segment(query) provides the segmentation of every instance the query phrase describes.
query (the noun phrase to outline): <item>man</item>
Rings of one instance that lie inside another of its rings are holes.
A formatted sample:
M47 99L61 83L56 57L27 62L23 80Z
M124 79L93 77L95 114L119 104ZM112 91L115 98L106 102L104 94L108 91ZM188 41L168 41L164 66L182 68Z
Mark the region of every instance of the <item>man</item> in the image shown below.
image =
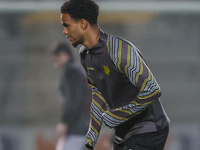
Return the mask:
M89 90L84 72L80 65L78 65L74 58L73 54L67 44L63 43L59 43L52 49L51 53L52 59L54 63L54 67L57 68L63 69L63 71L60 82L60 88L59 88L61 96L62 106L62 111L61 122L57 124L56 131L56 139L58 139L57 150L66 150L70 149L83 150L85 141L84 137L87 132L89 119L88 109L88 105L87 105Z
M100 29L97 23L97 20L99 12L99 6L92 0L71 0L64 3L61 8L61 22L64 27L63 33L68 37L74 47L81 44L80 53L81 62L87 74L88 81L92 88L92 99L90 121L90 126L86 136L86 147L89 149L94 149L103 122L107 127L115 129L115 133L114 150L163 150L169 130L168 126L169 120L158 98L161 96L161 90L153 75L147 65L140 51L131 43L123 38L107 34Z

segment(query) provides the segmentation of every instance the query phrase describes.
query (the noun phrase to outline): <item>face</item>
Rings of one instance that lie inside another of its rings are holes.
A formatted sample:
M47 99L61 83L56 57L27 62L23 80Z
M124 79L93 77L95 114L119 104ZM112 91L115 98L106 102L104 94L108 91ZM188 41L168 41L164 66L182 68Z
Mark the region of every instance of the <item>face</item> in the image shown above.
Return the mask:
M82 44L84 42L84 38L82 37L84 37L81 31L80 22L77 22L72 19L69 14L61 14L61 23L64 27L63 34L66 35L67 39L68 37L69 39L72 43L73 46L75 47L80 44Z

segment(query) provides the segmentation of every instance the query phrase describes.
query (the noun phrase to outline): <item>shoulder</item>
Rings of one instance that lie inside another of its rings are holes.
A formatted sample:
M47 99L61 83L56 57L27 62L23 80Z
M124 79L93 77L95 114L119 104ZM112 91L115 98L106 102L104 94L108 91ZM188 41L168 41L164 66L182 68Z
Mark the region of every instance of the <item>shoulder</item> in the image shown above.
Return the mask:
M127 50L131 49L129 50L132 51L140 54L141 55L142 55L139 49L131 42L130 41L119 36L113 35L109 35L108 41L107 42L107 46L109 46L110 53L113 53L113 55L116 53L124 51L123 52L129 51Z
M119 45L119 43L123 44L124 45L129 45L131 47L135 47L135 45L128 40L122 37L114 35L108 35L109 39L108 37L108 42L113 45L117 45L115 44Z

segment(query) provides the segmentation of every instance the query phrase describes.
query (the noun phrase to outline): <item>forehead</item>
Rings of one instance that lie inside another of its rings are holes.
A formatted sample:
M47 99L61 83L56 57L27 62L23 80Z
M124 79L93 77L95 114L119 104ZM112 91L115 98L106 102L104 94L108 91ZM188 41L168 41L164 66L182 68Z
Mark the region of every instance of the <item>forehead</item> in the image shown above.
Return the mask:
M74 22L74 21L70 16L69 14L62 14L62 12L60 17L63 24L64 23Z

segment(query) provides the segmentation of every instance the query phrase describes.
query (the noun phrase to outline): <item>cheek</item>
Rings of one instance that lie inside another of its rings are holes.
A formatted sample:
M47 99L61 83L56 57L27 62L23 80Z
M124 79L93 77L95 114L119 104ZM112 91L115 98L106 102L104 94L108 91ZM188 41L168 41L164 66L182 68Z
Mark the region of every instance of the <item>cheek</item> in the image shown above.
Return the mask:
M76 28L74 31L74 38L80 38L82 34L79 28Z

